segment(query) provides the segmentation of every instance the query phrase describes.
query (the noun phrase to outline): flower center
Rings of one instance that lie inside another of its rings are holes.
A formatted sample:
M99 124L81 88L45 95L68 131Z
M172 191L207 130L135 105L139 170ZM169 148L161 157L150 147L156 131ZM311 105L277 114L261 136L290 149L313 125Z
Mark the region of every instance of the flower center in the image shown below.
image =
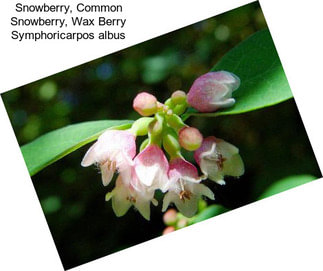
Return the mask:
M108 160L107 163L108 170L112 171L116 171L116 161L112 161Z
M223 169L223 165L224 161L228 160L222 156L224 155L217 153L217 156L216 163L219 169L221 170Z
M179 197L184 203L185 201L185 199L190 200L190 199L192 195L193 194L189 191L183 190L179 193Z
M136 198L132 196L127 196L126 199L127 200L131 203L136 203Z
M201 158L206 160L213 161L217 164L217 166L221 171L223 168L223 164L227 159L223 157L223 155L217 151L215 142L214 144L213 143L210 150L201 155Z
M182 179L179 180L179 181L181 188L181 192L179 193L179 197L184 203L186 198L187 199L190 200L190 199L192 195L193 194L189 191L185 190L184 184Z
M224 169L223 168L223 164L227 159L223 157L224 156L220 153L216 151L210 155L204 158L211 161L215 161L215 162L220 170Z

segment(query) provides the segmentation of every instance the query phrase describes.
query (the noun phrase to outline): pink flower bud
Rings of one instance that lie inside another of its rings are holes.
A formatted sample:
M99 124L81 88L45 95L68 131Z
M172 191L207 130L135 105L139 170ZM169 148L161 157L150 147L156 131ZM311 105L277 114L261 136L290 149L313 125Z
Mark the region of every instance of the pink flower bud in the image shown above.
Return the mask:
M185 103L186 101L186 93L184 91L178 90L174 92L173 92L171 96L171 100L175 105L178 104Z
M237 89L240 85L240 79L235 75L229 72L223 71L219 71L217 72L210 72L203 75L196 79L191 87L187 97L188 99L188 103L194 108L201 112L213 112L217 110L222 108L226 108L231 106L235 103L235 99L232 96L232 92Z
M183 127L179 132L179 142L182 147L187 150L192 151L196 150L197 149L201 146L203 139L203 137L199 131L199 130L193 127Z
M174 209L169 209L163 216L163 220L166 225L171 225L175 223L176 223L177 219L177 211Z
M179 220L177 224L177 226L179 229L182 228L186 227L188 224L188 219L184 218L183 218Z
M157 111L157 101L156 97L146 92L140 92L135 98L133 102L133 107L140 115L145 116L149 116L155 114Z
M166 227L163 232L162 235L166 235L167 234L175 231L175 227L171 226L167 227Z

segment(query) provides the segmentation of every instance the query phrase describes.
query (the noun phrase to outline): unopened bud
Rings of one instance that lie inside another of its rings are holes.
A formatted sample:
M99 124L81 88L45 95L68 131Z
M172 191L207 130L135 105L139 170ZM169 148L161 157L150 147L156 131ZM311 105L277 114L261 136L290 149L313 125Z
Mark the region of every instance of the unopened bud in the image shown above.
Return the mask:
M150 123L151 122L155 119L151 117L142 117L137 120L132 124L131 131L132 131L134 135L139 136L143 136L148 134L148 127Z
M186 93L184 91L178 90L173 93L172 92L171 99L174 105L179 104L186 103Z
M135 98L133 102L133 107L140 115L145 116L150 116L156 113L157 111L157 101L156 97L146 92L140 92Z
M163 146L167 153L172 157L176 157L179 155L181 147L179 143L177 134L176 133L173 129L170 128L164 133L163 138Z
M167 227L166 227L163 232L162 235L166 235L167 234L175 231L175 227L171 226Z
M172 114L174 115L167 116L166 118L168 125L175 129L177 131L186 126L186 125L183 121L179 116L175 114L176 115Z
M164 106L167 106L169 108L173 108L174 107L174 103L173 103L171 98L170 98L165 101Z
M152 122L151 121L148 127L148 130L150 134L155 135L161 134L161 133L163 129L163 123L164 119L162 115L156 113L155 118Z
M179 220L177 224L177 226L179 229L182 228L186 227L188 224L188 220L185 218L183 218Z
M182 104L178 104L174 107L173 112L174 113L178 115L179 115L183 114L186 110L188 105L186 104L188 103L184 103Z
M163 216L163 220L165 224L169 226L170 225L174 225L176 223L177 219L177 211L174 209L169 209Z
M189 92L187 96L188 103L194 108L201 112L213 112L217 110L222 108L226 108L232 106L235 102L235 100L232 96L232 92L236 90L240 85L240 80L237 76L232 73L225 71L219 71L217 72L210 72L203 75L196 79L191 87Z
M161 133L162 131L162 125L156 120L152 121L149 125L149 133L152 134L156 135Z
M179 132L179 142L182 147L187 150L192 151L196 150L201 146L203 139L203 137L199 130L193 127L183 127Z
M162 114L158 113L156 114L155 115L155 119L149 124L148 128L149 140L150 138L149 144L155 144L160 145L162 140L163 133L163 127L164 117Z

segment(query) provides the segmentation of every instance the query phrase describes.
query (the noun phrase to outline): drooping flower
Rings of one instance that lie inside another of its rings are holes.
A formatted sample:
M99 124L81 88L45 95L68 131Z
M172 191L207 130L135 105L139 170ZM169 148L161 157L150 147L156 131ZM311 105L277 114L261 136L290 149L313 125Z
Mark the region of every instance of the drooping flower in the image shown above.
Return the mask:
M203 195L211 199L214 199L214 195L212 191L206 186L200 183L199 183L202 179L198 174L196 167L187 161L181 158L176 158L171 160L169 168L169 186L168 184L169 190L165 196L163 202L163 211L165 211L169 205L169 204L173 202L182 214L187 217L192 217L196 213L198 205L198 201Z
M102 176L102 181L105 186L109 184L112 178L115 171L118 170L119 172L128 171L130 170L130 166L134 163L132 160L136 153L135 137L130 131L124 130L107 130L98 138L97 142L92 145L87 152L84 157L81 164L84 168L93 164L97 164L100 168Z
M116 216L120 217L126 214L126 213L132 205L137 209L144 218L148 220L150 219L150 201L155 205L159 204L154 198L154 190L147 189L147 187L141 184L138 180L133 172L131 173L127 172L119 174L118 179L117 177L115 188L111 192L106 195L106 201L112 199L112 207L116 215Z
M239 154L239 149L227 142L221 139L211 136L204 139L202 144L200 148L194 152L194 156L195 160L199 165L203 173L210 179L220 184L225 184L224 176L233 176L237 177L243 175L244 171L244 165L240 155Z
M165 192L167 189L168 178L167 174L169 167L168 161L165 155L158 145L154 145L156 144L152 144L147 147L135 157L134 162L134 170L139 182L146 186L151 190L159 189Z
M187 96L188 102L191 106L201 112L213 112L217 110L222 108L226 108L232 106L235 102L235 100L232 96L232 92L236 90L240 85L240 80L237 76L232 73L225 71L219 71L217 72L210 72L203 75L197 78L194 82L189 91Z

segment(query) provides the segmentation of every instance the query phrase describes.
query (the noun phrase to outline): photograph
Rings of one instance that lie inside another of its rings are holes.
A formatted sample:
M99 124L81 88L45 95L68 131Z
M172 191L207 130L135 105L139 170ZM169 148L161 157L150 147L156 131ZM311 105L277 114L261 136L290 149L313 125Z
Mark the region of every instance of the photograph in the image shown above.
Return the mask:
M248 4L130 47L3 93L1 95L23 157L59 255L65 269L69 269L178 230L317 179L322 176L274 43L259 3L253 2Z

